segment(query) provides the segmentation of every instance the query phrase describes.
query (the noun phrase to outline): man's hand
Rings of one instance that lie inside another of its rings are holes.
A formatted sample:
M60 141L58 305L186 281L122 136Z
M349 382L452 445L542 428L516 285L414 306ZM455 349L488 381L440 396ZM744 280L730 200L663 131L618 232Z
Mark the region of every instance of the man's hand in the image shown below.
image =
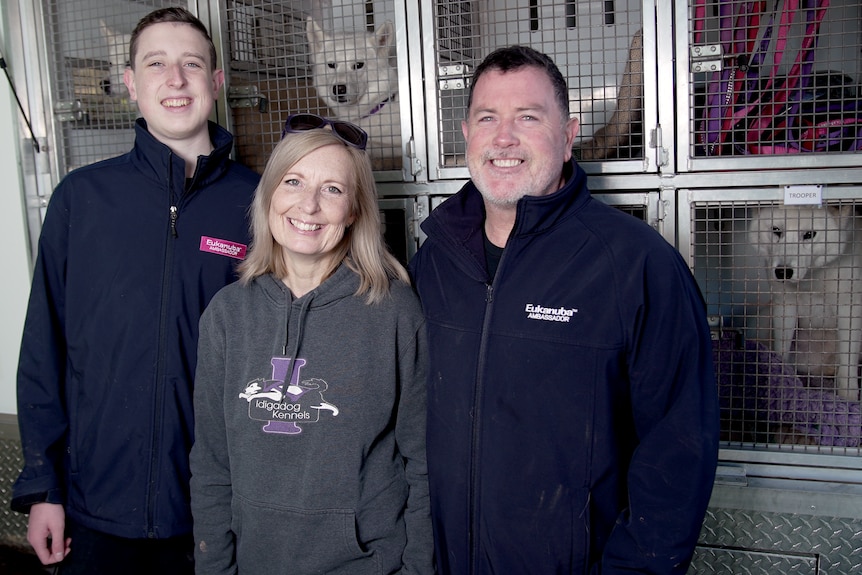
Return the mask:
M65 513L62 505L50 503L38 503L33 505L30 510L28 526L28 540L41 562L45 565L57 563L63 560L69 552L71 539L64 539L65 519Z

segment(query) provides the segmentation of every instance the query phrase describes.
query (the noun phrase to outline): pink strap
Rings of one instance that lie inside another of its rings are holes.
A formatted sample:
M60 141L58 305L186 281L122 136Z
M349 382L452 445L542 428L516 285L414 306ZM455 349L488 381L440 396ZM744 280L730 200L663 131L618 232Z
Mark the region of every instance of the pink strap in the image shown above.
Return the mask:
M800 72L803 59L807 53L813 49L821 23L829 4L829 0L819 0L819 5L815 10L814 19L807 25L801 48L797 54L793 65L784 83L777 91L772 101L766 105L759 117L752 121L746 136L746 141L756 143L774 120L777 113L781 110L782 106L788 99L790 93L800 80ZM787 30L782 40L780 30L776 52L775 63L770 80L774 75L780 60L779 54L783 54L786 43ZM787 0L785 7L794 4L794 11L798 4L798 0ZM768 87L764 91L768 91Z

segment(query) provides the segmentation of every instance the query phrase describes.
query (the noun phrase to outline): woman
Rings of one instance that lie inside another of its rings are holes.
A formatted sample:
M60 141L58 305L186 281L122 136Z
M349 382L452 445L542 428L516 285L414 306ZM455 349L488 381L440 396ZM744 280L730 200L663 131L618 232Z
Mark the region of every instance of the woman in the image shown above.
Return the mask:
M358 127L308 114L290 116L282 138L267 163L251 209L253 243L240 269L240 280L218 292L202 316L195 392L196 440L191 456L196 571L201 574L320 573L369 574L434 572L425 457L425 331L420 307L408 283L406 271L386 250L382 240L374 182L365 148L367 137Z

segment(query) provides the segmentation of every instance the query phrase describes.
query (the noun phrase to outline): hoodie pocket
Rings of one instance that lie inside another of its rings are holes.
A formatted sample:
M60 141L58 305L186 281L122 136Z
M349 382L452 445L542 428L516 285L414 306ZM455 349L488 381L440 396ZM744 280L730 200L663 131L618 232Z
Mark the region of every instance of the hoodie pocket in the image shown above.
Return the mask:
M378 575L380 570L375 554L363 548L357 538L355 514L352 509L318 509L312 510L255 502L235 494L233 502L233 529L236 534L237 562L240 573L288 572L293 574L318 573L362 575Z

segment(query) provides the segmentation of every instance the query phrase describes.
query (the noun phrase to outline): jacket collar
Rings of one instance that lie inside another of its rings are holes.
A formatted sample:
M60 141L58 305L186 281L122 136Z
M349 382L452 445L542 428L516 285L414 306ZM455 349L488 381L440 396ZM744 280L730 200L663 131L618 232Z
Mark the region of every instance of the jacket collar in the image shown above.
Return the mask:
M590 195L587 185L587 174L571 159L564 167L563 171L566 181L562 188L551 194L543 196L526 196L518 202L516 220L510 237L513 238L524 235L541 233L553 227L560 221L566 218L575 210L579 209L589 201Z
M428 236L450 242L471 253L474 259L484 262L484 251L482 231L485 217L485 210L482 196L471 180L457 193L435 209L421 226ZM526 196L518 201L516 220L510 238L541 233L578 210L590 200L591 196L587 186L587 175L572 158L564 167L566 182L557 192L544 196Z
M150 177L162 183L168 178L175 189L183 190L185 179L185 161L177 155L166 145L155 138L148 130L146 121L142 118L138 118L135 123L135 144L131 152L131 157L134 164ZM194 176L193 188L204 186L219 178L226 170L233 144L233 137L228 131L212 122L208 122L209 135L215 149L207 156L199 156Z

